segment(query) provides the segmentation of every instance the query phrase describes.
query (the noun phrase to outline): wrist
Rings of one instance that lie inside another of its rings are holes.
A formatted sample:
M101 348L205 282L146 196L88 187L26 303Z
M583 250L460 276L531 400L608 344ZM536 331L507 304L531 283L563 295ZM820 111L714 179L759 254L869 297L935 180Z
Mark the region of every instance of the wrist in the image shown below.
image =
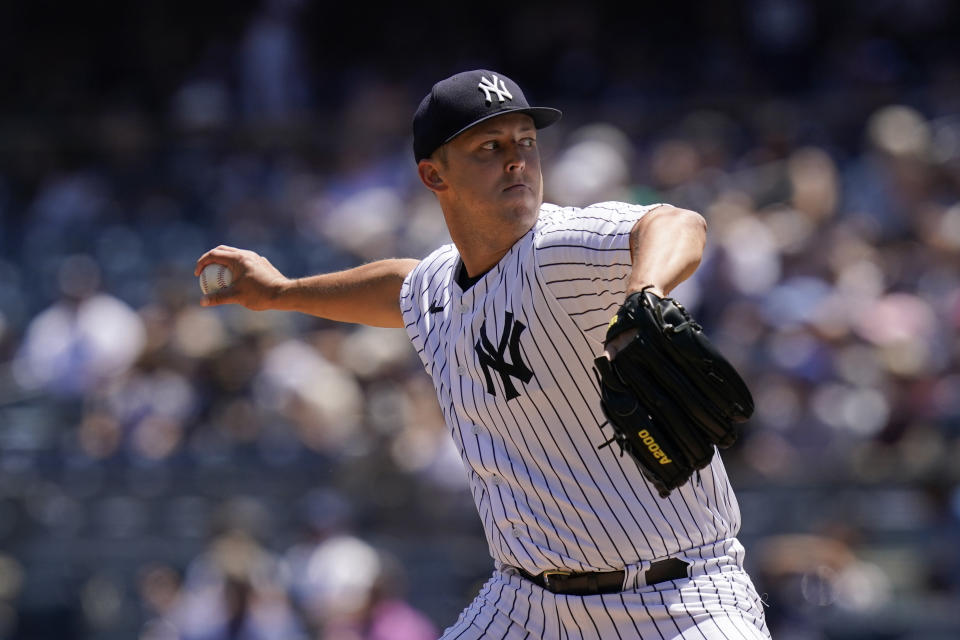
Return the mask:
M648 291L661 298L666 297L666 291L660 287L656 285L648 283L638 283L640 284L628 286L625 294L625 298L637 292Z
M295 301L299 285L299 279L291 279L283 277L274 282L268 289L268 296L272 308L279 310L294 310L296 305Z

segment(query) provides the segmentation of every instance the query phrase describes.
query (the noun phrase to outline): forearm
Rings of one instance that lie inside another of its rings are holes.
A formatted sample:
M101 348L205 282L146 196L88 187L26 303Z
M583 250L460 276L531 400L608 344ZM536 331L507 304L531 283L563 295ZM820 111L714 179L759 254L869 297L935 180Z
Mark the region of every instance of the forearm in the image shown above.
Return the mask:
M407 274L419 263L415 259L386 259L343 271L291 280L281 288L272 306L276 309L302 312L331 320L375 326L401 328L403 323L399 302L402 283Z
M208 264L226 265L232 275L232 285L205 294L201 301L202 306L215 306L225 304L238 304L255 311L272 309L303 312L332 320L385 327L402 327L403 323L399 300L403 280L419 262L411 259L389 259L371 263L349 270L299 279L289 279L273 266L267 258L249 250L220 245L201 256L195 266L195 275L199 275Z
M693 274L700 263L706 240L706 222L697 212L667 206L652 210L639 220L632 230L630 240L632 267L627 288L628 294L639 290L648 285L652 285L656 293L666 295L674 288Z

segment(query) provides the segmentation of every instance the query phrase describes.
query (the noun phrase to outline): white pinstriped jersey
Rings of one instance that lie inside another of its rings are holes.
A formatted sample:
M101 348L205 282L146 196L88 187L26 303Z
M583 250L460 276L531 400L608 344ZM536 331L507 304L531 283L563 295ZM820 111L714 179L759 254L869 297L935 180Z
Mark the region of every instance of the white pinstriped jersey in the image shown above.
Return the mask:
M624 299L630 267L629 233L636 221L653 207L610 202L579 208L543 204L538 221L491 270L465 292L456 283L460 257L454 245L443 246L421 262L404 281L400 304L409 336L435 386L444 417L462 457L492 555L498 565L518 566L532 573L558 568L574 571L602 571L623 568L733 538L740 527L740 512L719 455L689 482L664 500L647 484L630 457L620 455L616 446L597 449L611 434L601 410L591 361L600 354L607 323Z

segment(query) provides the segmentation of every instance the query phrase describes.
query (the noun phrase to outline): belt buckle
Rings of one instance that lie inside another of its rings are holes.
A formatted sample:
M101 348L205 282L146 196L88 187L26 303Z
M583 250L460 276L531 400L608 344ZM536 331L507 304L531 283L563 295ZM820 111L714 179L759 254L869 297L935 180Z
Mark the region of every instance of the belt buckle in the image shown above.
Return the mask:
M559 576L566 577L571 576L573 572L565 570L548 570L541 573L544 583L544 585L547 589L552 591L551 582L551 578L555 576Z

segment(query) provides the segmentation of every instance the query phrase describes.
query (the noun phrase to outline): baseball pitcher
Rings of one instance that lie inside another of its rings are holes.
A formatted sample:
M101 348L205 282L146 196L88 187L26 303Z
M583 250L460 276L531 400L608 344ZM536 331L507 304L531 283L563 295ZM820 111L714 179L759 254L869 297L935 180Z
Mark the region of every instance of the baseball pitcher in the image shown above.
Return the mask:
M754 410L749 390L687 311L668 294L698 268L705 241L706 225L701 215L664 204L647 206L605 201L582 209L544 203L537 132L561 118L557 109L530 106L517 84L499 72L474 69L437 82L419 105L412 124L419 179L438 199L453 242L421 260L383 260L338 273L289 280L256 253L221 245L197 260L197 275L209 264L227 265L235 280L228 287L204 296L203 305L238 303L252 309L294 310L336 320L405 329L432 381L450 433L462 457L494 562L493 575L442 638L688 638L725 640L769 638L760 598L743 567L744 549L737 539L740 511L717 449L733 443L737 426Z

